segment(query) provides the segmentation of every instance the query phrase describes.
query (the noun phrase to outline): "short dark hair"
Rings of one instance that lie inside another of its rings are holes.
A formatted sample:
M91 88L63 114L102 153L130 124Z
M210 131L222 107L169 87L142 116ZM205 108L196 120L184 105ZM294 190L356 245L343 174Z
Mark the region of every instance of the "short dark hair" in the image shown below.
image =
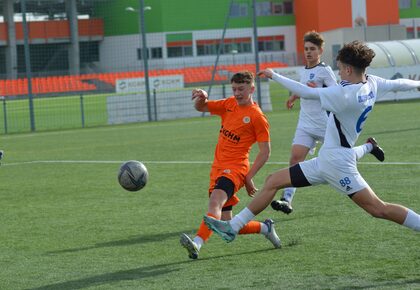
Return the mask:
M375 52L364 43L356 40L344 45L339 51L336 60L348 65L350 65L359 70L362 71L368 67L375 56Z
M252 72L246 71L242 71L234 74L231 78L231 83L235 82L236 83L241 83L254 84L254 76Z
M322 48L324 45L324 40L321 34L315 31L307 31L309 32L305 33L304 38L303 37L304 42L310 42L319 47L320 48Z

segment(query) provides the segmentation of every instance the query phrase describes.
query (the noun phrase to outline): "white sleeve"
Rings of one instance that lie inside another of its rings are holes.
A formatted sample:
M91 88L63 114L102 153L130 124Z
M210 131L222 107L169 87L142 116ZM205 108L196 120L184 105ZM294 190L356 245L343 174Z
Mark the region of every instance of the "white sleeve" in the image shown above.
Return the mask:
M335 75L330 66L328 66L324 68L326 69L322 71L324 72L324 73L323 77L325 86L329 87L330 86L337 85L337 79Z
M330 87L322 88L318 88L319 92L321 104L321 107L325 110L335 113L341 112L342 111L346 109L347 103L347 95L341 85L335 85Z
M373 77L376 81L378 90L378 94L384 94L391 91L406 91L416 89L420 89L420 81L418 81L407 79L400 79L392 80L384 79L380 77L371 75L367 76L369 77Z
M273 72L272 78L275 82L279 83L285 87L288 90L292 92L302 98L311 99L319 99L318 89L316 88L312 88L290 79Z

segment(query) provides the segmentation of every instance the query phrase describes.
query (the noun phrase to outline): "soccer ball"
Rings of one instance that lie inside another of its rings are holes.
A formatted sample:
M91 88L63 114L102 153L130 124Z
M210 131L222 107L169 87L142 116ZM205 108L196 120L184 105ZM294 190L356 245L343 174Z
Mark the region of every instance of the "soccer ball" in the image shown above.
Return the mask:
M124 162L121 166L118 173L118 181L121 186L125 189L129 191L138 191L142 189L147 183L148 179L148 171L144 164L138 161L134 160L129 160L131 161Z

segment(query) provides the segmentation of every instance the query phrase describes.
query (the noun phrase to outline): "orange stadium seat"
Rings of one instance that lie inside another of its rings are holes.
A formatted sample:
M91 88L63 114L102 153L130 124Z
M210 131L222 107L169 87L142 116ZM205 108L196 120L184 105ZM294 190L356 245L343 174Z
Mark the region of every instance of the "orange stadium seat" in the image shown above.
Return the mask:
M61 93L83 91L93 91L97 89L95 84L85 82L85 80L95 79L115 86L116 79L133 78L137 78L144 77L144 71L130 71L126 72L102 73L93 73L77 76L57 76L32 78L32 89L35 94L57 93ZM208 82L212 79L213 66L203 66L199 67L193 67L173 69L152 70L148 71L150 76L183 74L185 84L202 83ZM28 79L18 79L16 80L0 80L0 96L17 95L24 95L28 93ZM255 64L239 64L235 65L219 65L213 80L218 81L227 81L229 77L225 74L220 74L219 71L226 71L229 73L234 73L241 70L247 70L256 73L256 69ZM287 64L279 62L267 62L260 64L260 69L264 69L270 67L287 67Z

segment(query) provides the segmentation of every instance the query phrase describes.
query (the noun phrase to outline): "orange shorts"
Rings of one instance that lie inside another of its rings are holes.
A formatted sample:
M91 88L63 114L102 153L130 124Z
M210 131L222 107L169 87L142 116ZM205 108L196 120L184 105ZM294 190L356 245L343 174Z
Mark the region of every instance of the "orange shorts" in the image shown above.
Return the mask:
M231 180L234 184L234 192L233 196L229 199L227 201L223 206L224 207L231 206L235 206L240 200L236 194L244 185L245 175L247 171L238 169L229 169L212 167L210 174L209 197L216 184L217 179L223 176Z

